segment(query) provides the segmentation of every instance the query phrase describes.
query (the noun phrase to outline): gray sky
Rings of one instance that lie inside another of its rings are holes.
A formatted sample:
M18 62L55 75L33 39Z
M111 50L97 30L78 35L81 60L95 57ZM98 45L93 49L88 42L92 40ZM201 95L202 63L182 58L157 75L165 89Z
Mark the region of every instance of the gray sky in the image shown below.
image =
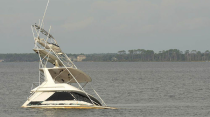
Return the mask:
M44 28L48 30L51 24L52 26L51 33L55 38L63 51L66 53L114 53L120 50L139 49L150 49L156 52L167 49L194 50L199 50L201 51L210 50L210 0L51 0L46 15ZM43 15L47 1L48 0L0 0L0 33L1 37L0 48L0 53L33 53L32 49L34 45L31 29L31 25L39 22Z

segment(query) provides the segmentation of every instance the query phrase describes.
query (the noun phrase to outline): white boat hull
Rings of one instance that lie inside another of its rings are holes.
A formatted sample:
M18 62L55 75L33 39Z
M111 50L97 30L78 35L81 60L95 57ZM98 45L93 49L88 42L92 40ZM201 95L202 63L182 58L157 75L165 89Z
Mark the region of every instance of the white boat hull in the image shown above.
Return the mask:
M98 106L82 106L76 105L72 106L74 105L70 106L61 105L53 106L48 106L42 105L44 106L25 106L27 107L22 106L22 108L54 108L69 109L118 109L113 107Z

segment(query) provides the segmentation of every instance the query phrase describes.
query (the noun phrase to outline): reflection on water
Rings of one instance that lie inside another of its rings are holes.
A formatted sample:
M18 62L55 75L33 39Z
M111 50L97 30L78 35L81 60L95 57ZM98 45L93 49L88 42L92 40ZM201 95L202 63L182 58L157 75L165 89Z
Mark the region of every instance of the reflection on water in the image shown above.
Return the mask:
M0 100L0 116L5 117L41 117L45 116L50 117L56 117L60 116L65 117L74 116L79 117L83 116L98 117L100 116L105 117L109 116L122 117L130 116L147 117L168 117L172 116L185 117L193 117L210 116L210 73L209 75L210 67L210 62L180 62L182 63L174 62L165 62L161 63L151 62L149 63L143 62L76 62L77 67L87 73L93 80L92 85L108 105L113 107L117 107L117 110L104 109L100 110L96 110L92 109L88 110L82 109L39 109L19 108L25 102L27 97L29 94L32 82L38 82L38 63L0 63ZM90 93L90 85L86 85L85 90Z

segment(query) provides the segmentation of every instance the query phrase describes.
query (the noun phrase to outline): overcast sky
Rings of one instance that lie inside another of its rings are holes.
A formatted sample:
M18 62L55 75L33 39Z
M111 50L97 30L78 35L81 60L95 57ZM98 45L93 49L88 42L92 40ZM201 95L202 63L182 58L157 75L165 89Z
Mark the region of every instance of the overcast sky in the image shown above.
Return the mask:
M153 50L156 52L167 49L194 50L199 50L201 51L210 50L210 0L50 0L49 6L46 15L44 22L44 27L47 31L52 25L51 33L55 38L63 51L66 53L115 53L120 50L139 49L148 49ZM0 53L33 53L32 49L34 46L33 38L30 26L35 23L38 23L43 16L47 0L0 0L0 49Z

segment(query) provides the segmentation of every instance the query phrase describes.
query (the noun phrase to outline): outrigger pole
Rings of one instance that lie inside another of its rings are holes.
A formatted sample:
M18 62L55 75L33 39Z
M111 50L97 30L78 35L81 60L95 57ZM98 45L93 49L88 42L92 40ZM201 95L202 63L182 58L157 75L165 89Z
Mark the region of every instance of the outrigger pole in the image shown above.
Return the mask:
M41 29L42 27L42 25L44 21L45 16L48 6L50 0L48 0L45 10L42 20L40 27ZM40 29L37 37L38 39L40 32Z

